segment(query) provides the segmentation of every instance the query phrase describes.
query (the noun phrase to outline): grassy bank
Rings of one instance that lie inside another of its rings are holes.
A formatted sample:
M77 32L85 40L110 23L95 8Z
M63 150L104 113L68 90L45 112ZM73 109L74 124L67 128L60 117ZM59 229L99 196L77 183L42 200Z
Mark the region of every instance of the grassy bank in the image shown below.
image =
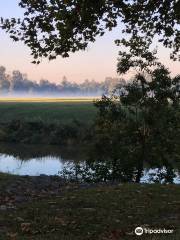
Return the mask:
M179 225L180 215L180 188L176 185L146 185L125 184L117 186L102 186L80 187L75 185L63 186L59 194L53 195L51 191L46 196L40 191L37 197L29 191L28 195L31 201L18 204L13 203L13 193L10 197L3 194L0 199L2 205L3 199L9 198L9 206L12 206L6 210L1 210L0 219L0 239L4 240L8 239L27 240L25 239L44 240L48 239L55 240L114 240L139 239L180 240L180 229ZM138 226L143 226L147 228L175 229L173 234L157 234L153 235L145 234L140 237L135 236L134 229ZM16 177L5 175L0 177L0 188L3 187L4 191L8 185L17 181ZM18 182L21 187L20 178ZM48 193L48 189L45 190Z
M20 120L28 121L29 120L33 121L42 120L45 122L52 122L57 121L63 123L70 123L74 120L80 121L84 123L88 123L92 122L94 118L96 113L96 109L93 105L92 99L42 99L44 98L38 99L30 99L25 99L0 99L0 113L1 117L0 122L5 122L19 119Z
M51 122L46 122L42 120L32 120L13 120L9 122L1 123L0 128L0 142L14 143L33 144L39 144L64 145L72 145L72 144L85 142L91 138L92 134L91 135L90 125L86 123L77 121L75 120L69 123L62 123L57 121Z
M93 122L96 115L96 109L93 103L93 99L86 98L86 99L75 98L71 99L41 98L8 98L2 98L0 101L0 142L20 143L37 144L35 143L48 144L55 144L62 145L67 144L79 141L84 141L84 137L89 133L89 128Z

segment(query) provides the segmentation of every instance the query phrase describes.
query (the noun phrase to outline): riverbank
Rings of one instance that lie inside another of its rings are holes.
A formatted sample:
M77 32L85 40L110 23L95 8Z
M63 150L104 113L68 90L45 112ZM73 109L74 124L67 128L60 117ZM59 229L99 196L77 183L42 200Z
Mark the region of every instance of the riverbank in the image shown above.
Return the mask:
M35 121L31 120L27 121L21 120L15 120L5 123L1 123L0 128L0 143L7 143L30 144L42 144L51 145L68 146L77 143L85 142L91 138L92 134L91 125L84 123L79 122L74 120L70 123L66 123L62 124L61 122L56 122L50 123L40 120Z
M180 189L178 185L140 184L118 184L111 186L99 184L95 185L68 183L64 182L61 178L54 176L49 177L44 175L37 177L32 177L24 176L22 177L4 174L0 174L0 239L23 240L29 239L40 240L52 239L71 240L101 240L138 239L133 230L138 226L143 226L147 228L158 228L174 229L174 233L169 235L167 234L159 234L153 235L154 239L167 239L180 240L180 229L179 225L180 219ZM152 239L152 235L144 234L142 239Z

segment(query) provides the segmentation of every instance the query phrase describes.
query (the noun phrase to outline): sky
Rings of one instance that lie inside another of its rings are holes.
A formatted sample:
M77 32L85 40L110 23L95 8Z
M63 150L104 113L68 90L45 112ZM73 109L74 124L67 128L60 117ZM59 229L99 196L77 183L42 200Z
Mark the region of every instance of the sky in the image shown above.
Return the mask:
M89 45L86 51L83 51L71 54L69 58L62 58L60 55L56 60L50 61L45 59L38 65L31 64L32 58L30 51L22 42L13 42L5 32L0 29L0 65L4 65L9 73L14 70L19 70L23 73L26 73L31 80L39 81L41 79L48 79L49 81L58 83L62 80L63 76L66 76L68 80L80 83L86 79L99 81L103 81L107 77L120 77L116 72L116 67L119 48L114 44L114 40L119 38L121 35L120 28L115 28L112 32L108 32L102 37L98 38L96 42ZM8 0L4 1L0 0L0 17L21 17L23 13L21 8L18 5L19 0ZM165 64L169 68L173 75L176 75L180 69L180 62L174 62L169 60L169 51L160 46L159 54L161 62ZM125 77L127 78L131 75Z

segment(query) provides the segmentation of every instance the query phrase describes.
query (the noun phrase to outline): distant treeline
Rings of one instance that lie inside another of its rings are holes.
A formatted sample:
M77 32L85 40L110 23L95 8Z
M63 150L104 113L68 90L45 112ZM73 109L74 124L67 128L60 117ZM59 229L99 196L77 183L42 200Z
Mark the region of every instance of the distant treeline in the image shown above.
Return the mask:
M0 66L0 91L1 95L6 94L10 95L17 94L42 95L46 94L50 95L69 96L99 96L103 94L106 94L112 91L116 85L123 84L126 82L123 79L107 77L104 82L98 82L94 80L89 80L87 79L80 83L79 84L74 82L68 81L65 75L62 80L59 84L57 83L53 83L47 80L42 79L38 82L29 80L26 74L23 74L19 71L13 71L12 74L7 74L6 67Z

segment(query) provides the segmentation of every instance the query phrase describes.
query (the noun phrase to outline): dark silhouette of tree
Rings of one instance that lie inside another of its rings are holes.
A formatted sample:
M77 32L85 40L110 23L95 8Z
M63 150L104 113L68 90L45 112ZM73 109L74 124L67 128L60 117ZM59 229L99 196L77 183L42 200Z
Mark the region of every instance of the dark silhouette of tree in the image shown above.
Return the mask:
M140 182L145 167L156 167L160 169L165 168L166 173L163 177L164 182L173 182L173 178L175 173L175 169L179 169L180 151L180 76L176 76L175 78L171 78L167 69L163 67L154 70L148 79L142 74L138 74L132 82L122 87L120 92L118 87L111 97L103 96L102 99L97 101L95 105L98 109L98 117L95 125L94 144L94 153L89 164L92 169L97 173L97 177L102 180L110 180L131 181Z
M10 18L12 19L5 19L1 18L1 28L8 32L11 38L15 41L23 41L31 50L34 59L33 63L40 63L41 57L47 57L51 60L56 58L57 54L63 57L68 57L70 52L74 52L86 49L89 42L94 42L97 36L103 36L106 30L110 31L117 26L119 21L123 24L122 37L120 40L115 41L117 45L123 45L130 50L125 52L120 52L120 64L118 64L118 71L122 73L126 72L130 67L139 66L143 68L149 65L154 65L157 60L154 55L156 51L150 51L154 36L166 47L172 50L170 57L174 60L179 60L180 36L179 26L180 22L180 2L176 0L120 0L101 0L97 1L79 0L75 1L65 0L40 0L36 1L32 0L21 0L18 5L24 9L24 18L20 19ZM127 38L123 38L124 32Z
M9 91L10 86L9 77L6 73L6 68L2 66L0 66L0 90L1 92L5 92L5 93Z

